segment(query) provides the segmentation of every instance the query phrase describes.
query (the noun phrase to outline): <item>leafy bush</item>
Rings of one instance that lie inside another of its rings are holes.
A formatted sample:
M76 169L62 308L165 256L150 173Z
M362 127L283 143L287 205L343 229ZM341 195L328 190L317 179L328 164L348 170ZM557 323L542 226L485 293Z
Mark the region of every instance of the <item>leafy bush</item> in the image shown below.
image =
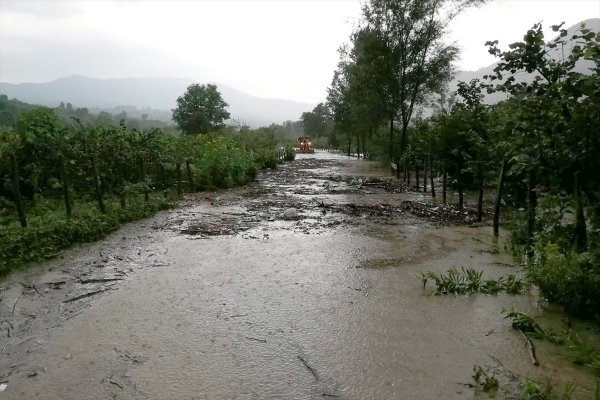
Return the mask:
M77 209L69 220L62 211L55 211L60 209L60 203L54 203L55 209L51 209L50 202L45 202L43 216L39 213L29 220L29 225L27 229L23 229L16 223L0 227L0 276L5 275L12 269L30 262L38 262L54 256L62 250L76 243L92 242L100 239L117 229L121 224L150 216L159 210L167 208L171 205L163 196L152 196L149 203L143 203L124 209L119 206L117 199L110 199L108 211L105 215L99 211L94 203L78 204Z
M528 268L528 275L532 282L538 286L543 296L550 302L562 305L569 314L586 319L600 319L600 265L600 254L589 252L578 253L574 251L562 253L557 244L538 241L533 261Z
M285 153L284 160L290 162L288 161L292 161L295 159L296 155L294 148L290 145L286 145L285 148Z

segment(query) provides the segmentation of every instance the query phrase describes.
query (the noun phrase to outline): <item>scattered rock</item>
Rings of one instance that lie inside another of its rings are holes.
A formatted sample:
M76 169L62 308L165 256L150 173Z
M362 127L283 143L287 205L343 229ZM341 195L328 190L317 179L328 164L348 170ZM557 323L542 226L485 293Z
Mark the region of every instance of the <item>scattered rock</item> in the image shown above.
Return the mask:
M280 218L285 219L297 219L298 217L298 213L296 209L294 208L289 208L280 214Z

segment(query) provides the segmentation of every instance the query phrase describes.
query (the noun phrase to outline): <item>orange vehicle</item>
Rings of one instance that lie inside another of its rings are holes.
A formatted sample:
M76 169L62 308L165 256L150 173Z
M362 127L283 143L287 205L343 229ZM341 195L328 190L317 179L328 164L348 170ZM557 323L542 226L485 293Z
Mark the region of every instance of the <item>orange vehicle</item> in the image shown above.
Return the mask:
M314 149L312 146L311 138L308 136L302 136L304 137L300 137L297 139L299 146L300 152L303 153L314 153Z

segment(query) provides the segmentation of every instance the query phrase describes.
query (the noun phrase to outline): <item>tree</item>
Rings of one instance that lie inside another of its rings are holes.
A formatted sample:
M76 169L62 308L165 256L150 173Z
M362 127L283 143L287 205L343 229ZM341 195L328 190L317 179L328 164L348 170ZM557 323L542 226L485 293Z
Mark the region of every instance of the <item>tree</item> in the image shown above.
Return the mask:
M447 24L464 9L472 5L482 4L485 0L370 0L363 8L364 21L366 25L365 29L371 29L379 32L379 36L385 43L391 58L390 67L387 71L391 74L385 81L389 82L386 94L390 125L390 143L394 135L394 121L398 116L400 121L399 144L399 151L396 155L396 162L400 158L407 144L409 126L415 107L426 100L428 95L439 91L440 87L452 77L451 63L457 58L458 50L455 46L444 44L443 39Z
M195 84L191 84L187 89L183 96L178 97L177 102L177 107L172 110L173 114L172 119L185 134L204 134L219 128L223 127L223 121L231 117L226 109L228 105L222 98L220 93L217 89L216 85L209 84L205 85Z
M324 103L320 103L310 112L305 112L301 115L301 119L305 134L310 135L316 137L324 136L330 126L330 122L329 111Z

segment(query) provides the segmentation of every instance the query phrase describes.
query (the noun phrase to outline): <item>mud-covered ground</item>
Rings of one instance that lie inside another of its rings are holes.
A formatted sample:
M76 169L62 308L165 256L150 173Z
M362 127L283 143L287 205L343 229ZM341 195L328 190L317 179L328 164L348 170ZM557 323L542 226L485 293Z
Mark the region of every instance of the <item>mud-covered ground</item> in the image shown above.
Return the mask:
M396 181L372 163L325 152L299 156L295 161L260 175L256 185L227 191L187 195L178 208L126 226L103 241L74 248L46 264L16 273L0 284L0 399L305 399L328 398L353 399L460 399L481 397L472 386L472 369L477 364L495 372L506 391L501 395L512 399L521 377L559 376L589 388L585 377L543 353L539 355L541 367L532 366L522 340L500 313L505 307L536 313L538 305L530 295L467 296L449 297L434 296L421 286L420 273L426 271L443 272L453 266L477 267L489 278L517 272L488 226L474 224L474 209L460 212L421 193L400 191ZM591 393L582 388L578 393L583 398Z

